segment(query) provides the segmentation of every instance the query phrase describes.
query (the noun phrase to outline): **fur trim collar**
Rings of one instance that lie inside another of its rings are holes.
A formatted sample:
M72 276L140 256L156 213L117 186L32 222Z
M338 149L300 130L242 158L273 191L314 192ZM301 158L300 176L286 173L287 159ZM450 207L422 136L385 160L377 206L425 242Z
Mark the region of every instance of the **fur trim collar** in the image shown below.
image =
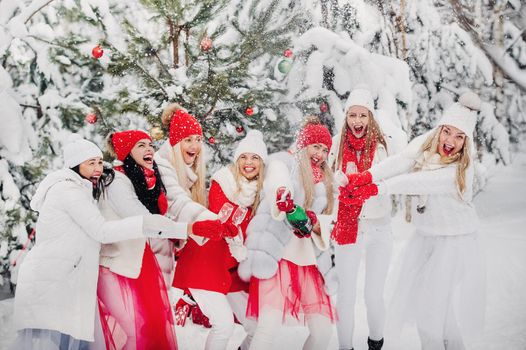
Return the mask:
M243 177L241 179L240 187L239 189L231 170L227 167L223 167L212 176L212 180L216 181L220 186L224 194L231 202L244 207L249 207L253 205L257 194L257 181L249 181Z

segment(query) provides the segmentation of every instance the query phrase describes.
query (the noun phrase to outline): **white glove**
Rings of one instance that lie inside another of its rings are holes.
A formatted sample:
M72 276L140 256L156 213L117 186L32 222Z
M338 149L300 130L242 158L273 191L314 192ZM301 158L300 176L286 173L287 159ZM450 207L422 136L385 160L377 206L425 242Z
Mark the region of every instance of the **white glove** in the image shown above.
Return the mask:
M347 175L345 175L339 168L334 174L334 181L337 185L339 187L343 187L347 185L349 181Z
M181 223L175 222L168 218L164 216L156 214L149 214L143 216L143 232L146 237L158 238L162 238L187 239L187 231L186 233L187 226L185 223Z

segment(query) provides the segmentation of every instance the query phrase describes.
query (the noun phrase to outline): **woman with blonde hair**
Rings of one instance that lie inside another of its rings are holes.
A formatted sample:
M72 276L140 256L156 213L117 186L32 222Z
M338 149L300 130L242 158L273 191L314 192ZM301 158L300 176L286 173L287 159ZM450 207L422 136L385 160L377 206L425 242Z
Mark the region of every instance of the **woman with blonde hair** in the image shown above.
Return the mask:
M232 227L237 237L210 242L202 246L190 240L181 253L177 263L173 286L190 292L205 316L209 318L212 327L207 339L205 349L225 349L234 329L234 321L233 312L245 328L248 335L241 346L242 350L248 349L253 331L253 322L247 321L245 315L248 297L248 284L240 279L237 272L238 264L246 257L246 249L243 243L246 237L246 230L259 204L263 181L264 167L267 160L267 150L261 132L252 129L238 145L234 153L233 163L220 169L212 176L209 194L209 208L212 212L224 215L223 220Z
M465 349L463 337L482 330L484 318L485 288L485 274L477 235L478 218L472 202L474 174L474 156L473 135L476 123L476 112L480 107L480 99L472 91L462 95L457 102L446 109L437 127L413 140L401 154L389 158L364 173L350 175L347 190L349 200L359 197L365 198L379 194L403 194L419 196L417 211L413 216L415 233L409 242L404 253L398 282L389 312L390 323L398 334L404 321L415 321L420 336L423 349Z
M335 250L335 263L339 283L337 304L338 318L337 326L339 345L339 349L353 349L354 320L358 270L363 253L365 255L365 288L364 293L369 331L368 350L379 350L383 345L383 333L385 320L384 287L390 262L393 245L390 222L391 205L389 196L379 196L366 202L356 201L352 203L340 201L338 211L337 222L332 234ZM339 185L344 185L348 181L346 175L358 171L362 172L379 163L387 157L387 145L386 140L374 116L374 101L370 92L362 88L357 88L351 92L345 106L346 117L339 136L335 137L329 160L336 171L336 178ZM345 189L340 187L341 195L345 195Z
M332 172L326 162L331 143L331 137L327 128L318 122L310 121L300 132L296 142L297 148L296 157L285 153L281 154L282 161L290 165L290 169L275 175L277 179L270 177L270 169L264 183L265 195L269 199L276 198L276 202L264 200L259 207L247 230L248 258L240 264L238 271L241 278L250 282L247 317L257 319L257 325L250 349L270 349L280 326L284 324L303 322L308 326L309 335L303 349L326 349L329 343L335 318L335 312L326 288L323 272L316 259L320 252L328 249L334 199L332 180ZM287 191L280 187L276 194L274 181L281 182L288 179L292 182Z
M217 215L206 208L206 189L205 176L206 166L204 160L203 135L201 126L195 117L190 114L178 104L170 104L163 110L162 121L164 125L169 126L169 137L155 154L154 158L166 190L166 196L168 204L167 215L178 221L192 223L196 221L217 219ZM157 258L168 288L172 285L175 265L174 252L174 243L166 240L151 240L152 249ZM191 238L200 245L205 243L206 239L190 234Z

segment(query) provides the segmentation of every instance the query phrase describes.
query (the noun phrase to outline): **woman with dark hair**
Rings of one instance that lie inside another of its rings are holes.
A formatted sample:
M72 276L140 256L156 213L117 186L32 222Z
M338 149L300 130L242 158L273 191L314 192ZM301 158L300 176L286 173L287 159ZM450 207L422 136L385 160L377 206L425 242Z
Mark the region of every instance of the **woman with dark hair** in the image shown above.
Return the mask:
M116 324L120 327L104 328L104 336L107 349L112 344L124 344L123 349L177 349L173 317L163 276L147 239L137 239L128 241L103 245L101 252L98 292L99 302L101 308L102 324ZM108 138L108 149L122 164L115 167L115 179L108 189L108 198L101 202L101 209L106 218L115 217L119 218L148 213L165 215L168 207L165 188L153 157L154 151L151 138L146 132L138 130L111 133ZM193 224L177 223L181 231L212 239L220 239L223 232L221 224L218 220L197 222Z
M104 217L97 207L97 198L104 198L104 186L110 184L111 170L104 177L102 153L96 145L75 135L64 147L64 168L51 173L40 183L31 201L31 208L39 213L36 228L38 234L35 245L29 252L20 267L14 306L14 325L19 332L12 349L76 350L89 348L95 337L97 308L96 289L98 274L100 244L148 237L173 238L186 238L186 232L181 232L177 224L162 216L145 212L122 219Z

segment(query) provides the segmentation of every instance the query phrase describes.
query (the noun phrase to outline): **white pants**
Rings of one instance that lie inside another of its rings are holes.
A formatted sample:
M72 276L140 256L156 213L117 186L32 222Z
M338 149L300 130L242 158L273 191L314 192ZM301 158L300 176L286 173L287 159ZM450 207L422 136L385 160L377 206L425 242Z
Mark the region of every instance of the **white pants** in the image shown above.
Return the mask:
M250 350L266 350L275 348L275 343L273 347L273 341L280 327L282 327L282 312L270 309L265 309L259 316L256 329L251 343ZM330 319L325 316L317 314L310 314L305 316L309 331L309 335L303 347L303 350L320 350L327 349L331 338L333 326Z
M240 346L242 350L248 349L255 327L255 322L251 320L247 320L245 315L248 298L248 293L242 292L230 293L227 295L217 292L206 290L190 288L190 292L196 301L204 315L208 317L212 327L207 338L205 346L205 350L225 350L229 340L233 334L234 330L234 321L233 312L246 330L248 335Z
M358 270L363 252L365 249L365 288L364 293L369 331L369 337L374 340L379 340L383 338L385 319L384 286L391 258L393 243L390 222L374 223L369 220L361 220L356 244L339 245L335 243L335 265L339 282L336 307L338 314L337 328L339 343L339 349L353 349L354 320Z

